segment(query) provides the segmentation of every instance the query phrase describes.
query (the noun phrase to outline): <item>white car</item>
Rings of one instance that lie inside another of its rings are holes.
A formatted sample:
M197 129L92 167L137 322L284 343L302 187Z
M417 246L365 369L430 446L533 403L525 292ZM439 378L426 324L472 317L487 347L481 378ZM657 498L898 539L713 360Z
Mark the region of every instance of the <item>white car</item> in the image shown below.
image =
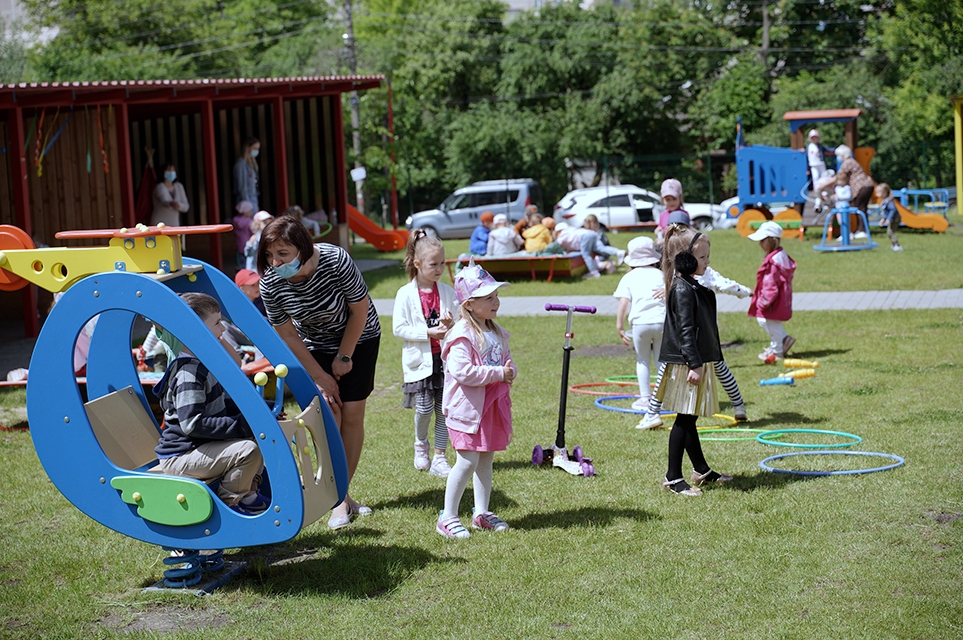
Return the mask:
M587 216L594 213L601 224L604 228L632 227L656 222L663 208L659 194L631 185L615 185L580 189L569 192L555 205L553 216L556 222L565 222L574 227L580 227Z
M710 231L714 229L726 229L734 226L738 223L736 219L730 218L726 215L726 208L723 204L711 205L707 203L695 203L683 202L683 209L689 213L692 226L701 231Z

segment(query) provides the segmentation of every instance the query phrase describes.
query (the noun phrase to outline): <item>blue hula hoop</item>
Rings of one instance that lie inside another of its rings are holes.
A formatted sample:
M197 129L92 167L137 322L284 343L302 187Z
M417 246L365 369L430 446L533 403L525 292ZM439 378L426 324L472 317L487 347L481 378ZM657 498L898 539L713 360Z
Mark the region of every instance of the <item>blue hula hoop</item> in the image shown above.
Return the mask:
M812 429L781 429L779 430L772 430L761 433L756 436L756 440L761 443L776 446L796 448L821 449L836 449L848 447L858 444L862 442L862 438L857 435L844 432ZM789 434L791 433L808 433L830 435L849 438L853 441L834 444L822 444L779 442L769 440L768 437L779 434Z
M641 396L635 395L618 395L614 396L607 396L596 398L594 405L602 409L616 412L640 415L647 413L647 410L637 410L629 408L624 408L606 405L605 402L609 401L633 399L637 399ZM673 413L663 410L659 413L664 416Z
M875 452L853 451L805 451L780 454L766 458L759 463L761 468L769 472L811 476L856 475L889 470L903 465L905 461L902 457L892 454ZM845 455L887 458L896 461L892 464L866 469L827 471L807 471L777 468L767 464L772 461L790 457L803 455Z

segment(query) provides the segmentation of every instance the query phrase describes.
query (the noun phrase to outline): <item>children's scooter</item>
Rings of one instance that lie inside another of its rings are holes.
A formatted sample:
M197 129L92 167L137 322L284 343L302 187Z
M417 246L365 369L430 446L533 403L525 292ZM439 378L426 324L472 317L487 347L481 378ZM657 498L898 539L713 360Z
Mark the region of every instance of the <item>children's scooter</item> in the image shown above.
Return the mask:
M567 311L567 320L563 358L557 435L555 445L543 447L537 444L533 449L532 462L537 467L550 460L553 466L560 468L573 475L581 475L586 477L595 476L595 470L591 458L584 457L580 446L574 446L570 457L565 446L565 425L569 369L571 353L574 349L571 344L571 340L574 336L572 329L573 312L595 314L597 308L593 306L572 306L548 303L544 306L547 311Z

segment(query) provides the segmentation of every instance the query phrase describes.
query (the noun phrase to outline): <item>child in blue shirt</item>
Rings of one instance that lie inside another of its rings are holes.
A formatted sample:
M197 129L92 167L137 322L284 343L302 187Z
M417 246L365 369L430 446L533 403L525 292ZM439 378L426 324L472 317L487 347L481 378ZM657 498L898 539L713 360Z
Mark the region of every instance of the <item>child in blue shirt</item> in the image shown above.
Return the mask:
M880 225L886 227L887 236L891 242L893 251L902 251L903 249L897 239L896 232L901 223L901 217L895 205L891 189L887 183L879 183L875 189L875 194L880 203Z

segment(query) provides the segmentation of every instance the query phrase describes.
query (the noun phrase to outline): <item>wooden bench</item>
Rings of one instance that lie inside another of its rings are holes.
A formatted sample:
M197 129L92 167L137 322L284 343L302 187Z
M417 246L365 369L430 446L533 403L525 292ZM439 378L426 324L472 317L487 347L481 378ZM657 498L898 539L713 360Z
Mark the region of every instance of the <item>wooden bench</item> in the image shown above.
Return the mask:
M569 253L554 255L519 255L515 254L504 256L473 256L450 259L445 260L450 278L454 282L453 264L459 263L463 266L467 266L473 257L476 265L481 266L493 276L509 277L529 275L534 282L541 275L546 275L546 281L550 283L555 275L566 277L580 276L587 271L582 256L578 253Z

